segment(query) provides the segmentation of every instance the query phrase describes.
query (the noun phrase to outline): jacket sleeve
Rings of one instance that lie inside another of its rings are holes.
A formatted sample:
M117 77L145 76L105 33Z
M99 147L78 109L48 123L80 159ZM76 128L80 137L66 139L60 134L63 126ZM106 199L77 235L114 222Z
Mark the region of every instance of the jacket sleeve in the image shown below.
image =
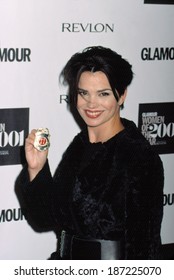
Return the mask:
M32 182L29 182L29 178L28 173L27 166L24 167L17 180L16 185L16 192L21 205L23 209L28 222L35 230L42 231L52 230L58 232L62 227L62 226L66 227L66 223L71 223L71 216L70 201L71 191L74 179L74 164L76 156L76 151L73 147L73 141L66 150L55 172L54 176L51 174L48 161L45 164L43 168L37 175Z
M52 191L54 187L53 179L50 170L48 160L43 168L31 182L29 180L28 170L27 169L27 164L20 173L16 182L16 193L20 203L21 207L28 222L36 231L42 231L53 230L55 226L54 217L53 219L52 211L51 207L53 198Z
M163 166L159 156L155 154L151 151L146 154L144 154L142 159L137 161L132 171L129 189L126 196L126 215L125 254L125 259L160 259L160 254L161 240L160 235L161 225L163 214L163 189L164 179Z

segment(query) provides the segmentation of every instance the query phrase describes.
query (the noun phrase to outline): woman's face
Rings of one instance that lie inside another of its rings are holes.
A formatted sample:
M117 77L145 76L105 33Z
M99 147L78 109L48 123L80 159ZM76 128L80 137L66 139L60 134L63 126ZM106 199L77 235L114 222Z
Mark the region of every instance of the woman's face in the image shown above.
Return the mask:
M103 72L99 71L93 73L93 72L86 71L81 74L78 85L77 108L79 113L85 122L89 127L96 127L115 124L115 121L118 120L119 116L120 107L114 95L110 85L107 76Z

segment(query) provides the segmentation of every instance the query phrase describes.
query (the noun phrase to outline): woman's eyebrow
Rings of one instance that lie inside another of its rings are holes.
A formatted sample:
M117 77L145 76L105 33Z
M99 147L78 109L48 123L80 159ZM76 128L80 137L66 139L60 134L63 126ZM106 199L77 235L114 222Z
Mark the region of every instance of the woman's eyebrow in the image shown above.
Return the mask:
M112 91L112 89L110 88L106 88L96 91L98 92L109 91L107 90Z
M87 90L83 89L78 87L77 90L79 90L83 91L88 92Z
M105 88L103 89L97 90L98 93L105 91L112 91L112 89L110 88ZM77 87L79 88L77 89L85 92L87 92L89 91L82 88Z

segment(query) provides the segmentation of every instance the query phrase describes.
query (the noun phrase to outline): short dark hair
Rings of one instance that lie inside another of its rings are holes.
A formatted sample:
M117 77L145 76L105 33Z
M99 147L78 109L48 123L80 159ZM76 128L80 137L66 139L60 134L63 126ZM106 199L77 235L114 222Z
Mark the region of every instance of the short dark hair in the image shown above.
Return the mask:
M87 47L81 52L76 53L72 56L63 69L60 75L60 78L63 78L63 83L68 84L69 88L69 97L71 102L76 106L77 102L78 84L81 74L86 71L96 72L97 71L102 71L107 77L110 84L115 97L117 101L121 95L123 95L126 89L131 82L133 77L132 67L127 60L123 59L122 56L117 53L109 48L107 48L100 46L94 46L92 47Z

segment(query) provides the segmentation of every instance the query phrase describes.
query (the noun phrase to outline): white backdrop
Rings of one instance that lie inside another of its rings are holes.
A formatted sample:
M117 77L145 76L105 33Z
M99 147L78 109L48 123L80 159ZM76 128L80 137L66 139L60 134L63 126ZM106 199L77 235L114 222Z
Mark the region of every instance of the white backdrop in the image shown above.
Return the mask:
M58 76L63 67L72 54L88 46L95 45L101 45L112 48L119 53L132 64L135 75L133 82L128 91L128 96L125 104L125 108L122 112L122 116L133 120L137 125L139 103L173 102L174 81L173 77L174 69L172 50L174 46L174 35L173 31L174 21L174 5L147 5L141 0L109 0L105 1L97 0L24 0L0 0L0 92L1 108L29 108L30 112L29 123L29 129L40 127L48 127L51 134L51 146L49 154L49 159L52 172L54 172L63 152L75 134L79 133L79 128L68 111L66 103L63 99L67 89L58 86ZM35 233L22 216L15 220L14 216L20 206L15 194L14 187L16 178L22 168L21 164L0 165L0 259L47 259L52 251L56 249L56 241L54 233ZM162 243L174 243L174 229L173 225L174 213L174 200L171 205L167 204L164 208L164 217L162 227ZM174 161L174 154L161 154L165 170L165 194L171 198L174 192L174 175L173 171ZM156 48L171 48L171 59L164 59L142 60L141 54L142 48L151 48L151 58ZM13 55L22 49L28 49L28 57L20 62ZM5 56L5 48L9 56Z

